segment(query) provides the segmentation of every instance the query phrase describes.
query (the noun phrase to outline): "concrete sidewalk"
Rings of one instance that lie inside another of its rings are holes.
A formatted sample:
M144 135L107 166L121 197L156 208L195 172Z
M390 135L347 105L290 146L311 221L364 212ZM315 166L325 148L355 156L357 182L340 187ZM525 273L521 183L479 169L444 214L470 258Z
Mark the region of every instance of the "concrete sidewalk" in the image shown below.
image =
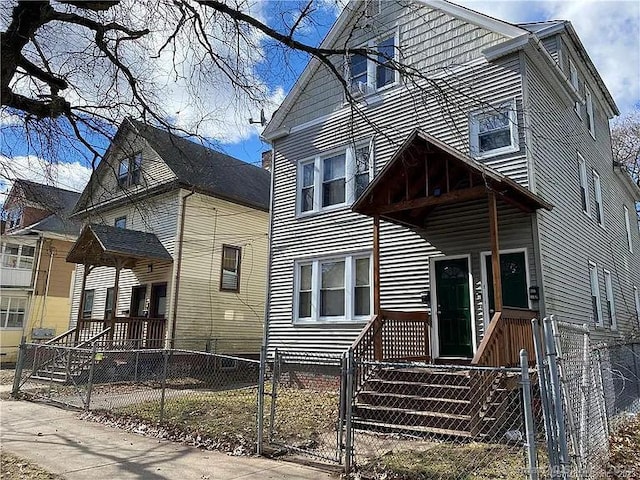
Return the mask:
M2 449L29 460L51 472L62 475L69 480L101 479L190 480L230 480L234 479L253 480L284 479L317 480L336 479L335 475L310 467L256 457L234 457L218 452L205 451L164 440L159 440L136 435L96 423L80 420L78 414L50 406L22 401L0 401L1 440Z

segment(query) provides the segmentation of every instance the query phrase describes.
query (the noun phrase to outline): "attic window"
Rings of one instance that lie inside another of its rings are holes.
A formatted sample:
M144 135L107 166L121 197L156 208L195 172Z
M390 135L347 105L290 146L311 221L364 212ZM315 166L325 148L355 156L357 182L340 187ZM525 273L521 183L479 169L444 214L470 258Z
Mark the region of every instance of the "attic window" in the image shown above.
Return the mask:
M141 182L141 172L142 154L138 153L130 157L120 160L118 171L118 185L122 188L134 185L139 185Z
M22 216L23 212L21 208L15 208L8 211L7 219L8 225L8 229L18 228L21 224Z

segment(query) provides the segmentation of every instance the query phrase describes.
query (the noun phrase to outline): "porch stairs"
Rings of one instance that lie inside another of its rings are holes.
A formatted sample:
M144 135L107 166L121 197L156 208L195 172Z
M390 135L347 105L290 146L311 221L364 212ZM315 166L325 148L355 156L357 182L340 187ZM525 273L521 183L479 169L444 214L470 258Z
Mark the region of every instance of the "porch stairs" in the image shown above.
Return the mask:
M514 384L509 373L493 374L489 375L467 369L444 370L433 367L385 367L371 374L355 397L352 420L353 428L373 432L397 434L412 437L434 437L484 440L502 436L504 419L512 414L508 411L513 395Z

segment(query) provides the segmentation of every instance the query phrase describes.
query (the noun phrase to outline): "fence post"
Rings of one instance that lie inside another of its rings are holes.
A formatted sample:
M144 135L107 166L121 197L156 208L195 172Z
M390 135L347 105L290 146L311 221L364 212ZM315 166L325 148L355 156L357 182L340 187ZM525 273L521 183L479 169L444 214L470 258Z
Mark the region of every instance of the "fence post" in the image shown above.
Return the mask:
M352 417L353 378L354 378L356 368L355 367L353 349L349 348L347 357L345 403L345 473L348 477L350 473L353 465L353 442Z
M163 371L162 380L160 409L159 418L159 423L162 424L164 420L165 399L166 385L168 365L168 358L169 360L168 350L164 349L163 352Z
M257 455L262 455L263 451L263 441L264 419L264 400L265 384L266 358L266 345L262 345L261 347L259 373L257 407L257 440L256 451Z
M139 350L136 350L135 362L134 377L134 382L136 383L138 382L138 378L139 358Z
M347 360L347 354L343 353L341 360L341 365L340 384L339 393L340 397L339 404L339 413L337 433L338 458L339 464L343 463L344 441L345 417L347 399L346 394Z
M92 391L94 374L95 366L95 361L97 350L97 342L93 342L91 357L91 361L88 379L87 393L85 406L85 410L88 411L90 410L90 404Z
M275 348L274 353L274 357L272 373L272 382L271 399L270 414L269 437L269 443L273 442L273 437L275 420L276 408L277 391L278 379L280 372L280 358L279 353L277 348Z
M17 398L19 392L21 379L23 370L26 352L26 336L22 336L18 351L18 356L16 366L12 391L11 395L15 398Z
M550 377L550 383L555 414L555 418L559 455L560 472L551 472L554 478L558 478L559 473L561 478L567 478L568 474L569 466L567 439L564 421L565 417L562 402L562 397L557 360L557 355L552 327L552 316L550 317L545 317L543 321L544 325L544 331L547 349L547 353Z
M550 467L553 469L558 467L557 442L554 431L551 424L552 412L550 393L548 390L548 369L545 365L544 360L544 341L541 336L542 330L542 326L540 320L533 318L532 324L534 347L538 369L538 380L542 405L543 417L546 437L546 441Z
M600 350L596 350L595 353L597 368L593 371L597 373L596 382L597 380L597 388L599 389L601 400L602 398L601 408L599 408L602 419L603 424L608 438L610 434L607 409L606 396L604 386L604 382L602 376L602 368Z
M525 349L521 349L520 353L521 371L521 378L523 397L523 404L525 424L526 439L526 443L530 480L538 480L537 458L535 439L535 431L532 407L531 390L531 385L528 368L528 356Z

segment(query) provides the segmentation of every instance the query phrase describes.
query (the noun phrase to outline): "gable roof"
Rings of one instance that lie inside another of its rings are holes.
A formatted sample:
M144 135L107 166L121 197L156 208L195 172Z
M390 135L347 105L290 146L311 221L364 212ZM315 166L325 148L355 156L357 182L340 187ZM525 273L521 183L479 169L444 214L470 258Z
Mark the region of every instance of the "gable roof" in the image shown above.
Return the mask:
M127 120L138 134L142 136L173 172L182 186L195 189L233 202L255 207L264 210L268 210L270 197L270 172L261 168L168 132L132 119Z
M462 20L472 23L478 26L503 35L509 39L528 33L518 26L443 0L415 0L416 2L435 9L440 10ZM275 138L284 118L293 106L295 102L322 63L314 57L310 60L291 90L273 116L262 133L262 137L268 140ZM318 48L330 48L356 14L358 0L351 0L344 8L327 34L320 44Z
M116 266L116 259L123 261L122 266L131 266L138 260L160 260L173 261L171 256L155 234L120 228L114 226L95 224L88 224L83 229L79 237L66 258L67 262L76 263L85 263L100 266Z

